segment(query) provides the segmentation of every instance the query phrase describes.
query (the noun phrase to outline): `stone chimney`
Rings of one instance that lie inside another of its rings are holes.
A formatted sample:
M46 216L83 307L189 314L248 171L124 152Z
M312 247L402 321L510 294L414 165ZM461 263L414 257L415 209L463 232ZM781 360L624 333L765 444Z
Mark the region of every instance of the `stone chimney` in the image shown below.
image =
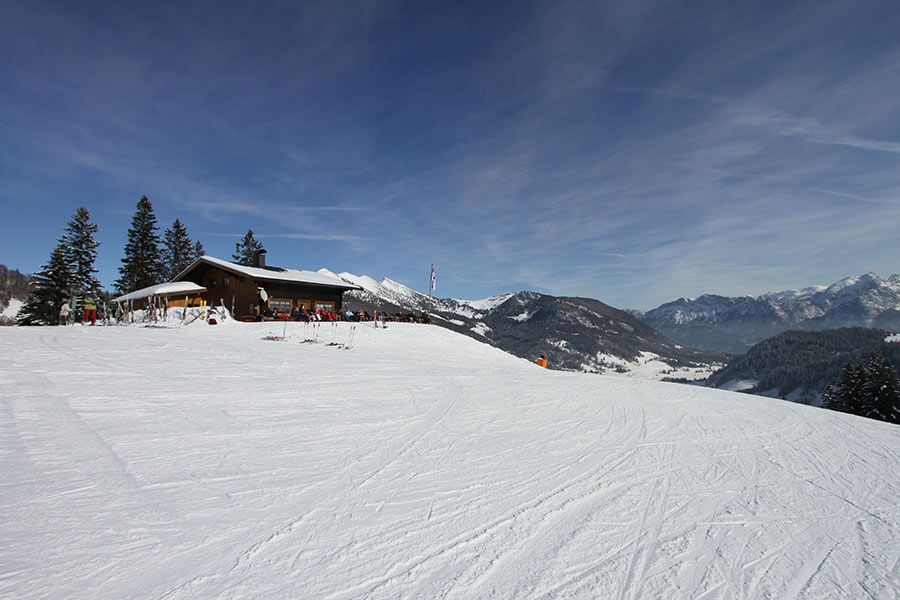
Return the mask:
M256 266L260 268L266 268L266 257L267 251L264 249L260 249L256 254Z

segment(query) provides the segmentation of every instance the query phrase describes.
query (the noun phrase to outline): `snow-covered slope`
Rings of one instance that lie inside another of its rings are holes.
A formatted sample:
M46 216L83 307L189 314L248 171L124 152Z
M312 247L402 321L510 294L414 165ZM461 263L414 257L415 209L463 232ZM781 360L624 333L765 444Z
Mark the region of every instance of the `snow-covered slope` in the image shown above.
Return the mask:
M0 505L0 597L17 598L558 598L896 598L900 477L900 428L820 409L703 388L546 370L440 327L396 324L383 331L356 324L353 349L303 343L308 325L289 323L284 342L264 341L273 325L228 323L177 328L8 328L0 332ZM346 342L353 325L344 322L322 336Z

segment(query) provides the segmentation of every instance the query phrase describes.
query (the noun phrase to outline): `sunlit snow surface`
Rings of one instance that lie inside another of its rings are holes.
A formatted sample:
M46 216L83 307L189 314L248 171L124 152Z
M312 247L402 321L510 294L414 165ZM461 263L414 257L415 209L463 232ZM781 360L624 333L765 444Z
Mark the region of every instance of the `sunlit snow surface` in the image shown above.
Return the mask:
M303 343L306 325L288 324L286 341L263 341L266 335L282 335L281 325L197 324L182 329L118 328L3 328L0 337L0 598L557 598L897 598L900 428L802 405L683 385L549 371L437 326L395 324L384 330L358 325L353 349ZM347 342L349 325L321 327L319 340Z

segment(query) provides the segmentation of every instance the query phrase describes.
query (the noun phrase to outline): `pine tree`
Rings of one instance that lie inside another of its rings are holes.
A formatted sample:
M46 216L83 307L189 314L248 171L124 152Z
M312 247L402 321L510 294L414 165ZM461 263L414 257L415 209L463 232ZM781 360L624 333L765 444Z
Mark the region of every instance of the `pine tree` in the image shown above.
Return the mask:
M164 232L164 246L163 255L165 264L166 280L171 279L183 271L195 258L195 248L186 229L179 219L176 219L171 227Z
M128 240L125 247L125 255L122 260L122 265L119 269L120 276L115 285L122 294L160 283L165 277L165 271L161 256L157 221L152 205L147 197L143 196L139 201L128 234Z
M863 387L860 416L896 423L900 406L900 386L892 366L882 354L875 354L866 366L866 378Z
M91 222L91 217L87 208L83 206L78 208L72 218L65 227L65 232L61 241L65 246L68 262L70 266L72 277L70 284L74 289L80 293L99 290L100 284L96 277L98 271L94 265L97 257L99 244L94 238L100 226Z
M829 385L823 395L823 407L842 412L855 413L861 400L863 382L865 378L865 373L862 366L854 363L849 363L844 366L836 386Z
M193 251L194 259L199 258L205 255L205 251L202 244L199 240L194 242Z
M822 394L822 407L831 410L842 411L842 405L838 388L831 384L828 384L825 388Z
M30 294L26 302L20 310L17 317L17 323L21 325L40 325L57 324L60 307L70 294L70 288L73 277L69 262L69 256L66 243L62 238L50 255L49 261L33 276L35 280Z
M881 354L875 354L866 365L854 364L847 364L842 371L841 377L836 387L828 386L823 397L825 408L836 410L893 423L897 423L900 416L900 384L890 362Z
M863 414L864 393L864 389L866 378L866 370L864 366L860 364L848 364L842 373L840 385L840 391L841 401L844 407L844 411L853 414L859 415Z
M240 242L236 243L236 247L235 252L232 256L233 260L239 264L251 266L256 264L256 259L258 251L264 249L262 243L255 239L252 229L248 229L248 231Z

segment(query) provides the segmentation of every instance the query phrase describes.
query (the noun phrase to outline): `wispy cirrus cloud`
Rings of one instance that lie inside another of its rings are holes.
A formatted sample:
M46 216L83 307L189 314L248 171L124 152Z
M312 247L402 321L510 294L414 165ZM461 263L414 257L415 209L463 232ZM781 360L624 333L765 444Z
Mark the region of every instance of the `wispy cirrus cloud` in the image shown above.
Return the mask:
M842 134L831 130L820 123L816 119L808 117L800 117L780 112L759 112L742 110L738 109L733 112L733 119L736 124L762 128L775 135L789 137L798 137L814 143L844 146L856 149L900 154L900 142L868 138L855 135Z
M831 281L856 271L897 271L900 173L900 45L898 12L828 0L809 10L794 3L762 7L729 3L701 7L648 2L564 2L550 4L466 6L384 2L326 5L227 6L211 17L188 7L152 5L111 15L103 28L88 10L19 2L0 25L0 81L8 82L0 114L0 200L44 206L15 227L0 225L8 256L24 251L38 264L58 229L46 225L50 211L61 223L82 202L104 215L103 276L111 280L132 206L143 193L152 198L164 224L180 216L213 253L230 254L233 236L211 232L261 231L274 261L298 256L299 266L387 275L414 285L432 261L440 266L442 294L473 297L524 288L600 298L618 306L648 307L676 297L711 292L738 294Z

